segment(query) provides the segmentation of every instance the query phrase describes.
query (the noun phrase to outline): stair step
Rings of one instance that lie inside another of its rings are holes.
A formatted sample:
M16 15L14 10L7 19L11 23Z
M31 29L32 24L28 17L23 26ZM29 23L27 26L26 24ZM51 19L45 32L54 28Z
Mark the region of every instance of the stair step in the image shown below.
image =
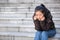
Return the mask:
M46 4L48 2L44 3L43 3L47 8L52 7L50 8L57 7L57 9L60 5L59 3L55 2L52 4L51 3L49 4L50 3ZM35 8L37 6L41 4L41 0L40 3L38 3L32 4L31 8Z
M10 26L6 25L0 25L0 27L34 27L34 23L33 25L8 25ZM60 28L59 25L60 27L60 24L56 24L55 26L57 27L55 28Z
M6 25L0 24L0 27L34 27L34 23L33 25L23 25L22 23L22 25L10 24L4 24ZM60 24L58 24L54 25L58 28L59 28Z
M12 36L19 36L30 37L35 37L35 33L31 33L23 32L0 32L0 35L5 35L9 36L7 35ZM60 38L60 35L59 37L60 34L57 34L56 34L54 38Z
M35 27L20 27L19 32L35 32L35 30L36 32ZM60 28L55 27L57 28L56 29L57 33L60 33L60 30L59 32Z
M18 4L19 6L18 7L14 6L16 4L9 4L9 6L6 5L6 7L2 7L4 6L0 7L1 9L5 8L16 9L21 9L19 8L23 9L27 9L32 5L30 4Z
M4 36L0 35L0 39L2 40L34 40L34 37L27 37L21 36L23 37L19 36L5 36L7 35ZM59 40L59 38L49 38L49 40ZM3 39L3 38L4 38L5 39Z
M27 18L25 17L30 18L32 18L33 14L27 14L29 13L25 14L26 13L22 14L21 13L19 14L0 14L0 18ZM56 14L58 15L54 14L56 15L52 14L52 15L55 19L56 17L59 18L60 18L60 15Z
M43 1L45 0L38 1L40 0L35 0L36 5L38 3L46 3L46 2L54 4L57 3L59 3L59 0L58 1L54 0L50 0L46 1L48 0Z
M0 7L1 9L0 10L1 10L1 12L5 12L6 13L8 12L9 13L10 12L11 13L11 12L15 12L15 13L20 12L20 13L34 12L36 6L39 4L33 4L32 6L30 5L29 6L27 8L25 7L25 8L24 7L14 7L12 6L12 7ZM49 6L49 5L46 5L48 9L50 9L50 12L51 10L60 10L60 7L59 6L57 6L58 4L54 6ZM29 6L31 6L29 10ZM55 6L57 6L56 8ZM59 12L59 11L56 11ZM40 4L39 5L40 5ZM53 12L53 11L52 11Z
M7 3L9 1L5 0L0 0L0 3Z
M32 21L34 19L30 18L0 18L0 19L4 19L9 20L7 19L12 20L31 20ZM53 20L60 20L60 18L53 18Z
M0 27L0 32L18 32L19 31L19 27Z
M16 25L28 25L26 24L30 25L33 25L34 24L33 21L0 21L0 25L13 25L11 24ZM55 24L60 24L60 21L54 21Z
M34 26L32 25L23 25L21 26L0 26L0 32L35 32L36 31ZM60 31L60 25L57 25L55 26L56 28L57 33L60 33L59 29Z
M7 3L8 2L10 5L11 3L15 3L16 4L16 3L28 3L29 4L29 3L33 3L34 2L34 0L30 0L29 2L28 0L22 0L21 2L20 0L13 0L13 1L12 0L9 0L7 1L7 0L4 1L4 0L0 1L0 3ZM5 2L6 1L6 2Z
M30 18L32 18L33 14L31 13L30 15L29 13L25 14L26 13L22 14L24 13L20 14L22 13L18 14L14 14L10 13L12 14L0 14L0 18L12 18L10 17L15 18L27 18L25 17ZM54 14L52 12L52 16L55 18L60 18L60 14L56 14L58 13Z
M5 35L16 36L25 36L29 37L34 37L34 34L35 33L31 33L23 32L0 32L0 35ZM30 36L30 34L31 34L31 35ZM33 36L32 36L32 35L33 35Z
M15 23L13 22L17 23L21 22L21 23L26 21L27 22L33 23L33 19L31 18L0 18L0 22L2 23L3 22L10 22ZM60 20L60 18L52 18L54 22L59 22Z
M31 17L30 19L26 18L22 18L18 19L19 18L15 19L17 18L13 19L12 18L10 19L1 19L0 17L0 25L13 25L11 24L16 25L28 25L26 24L31 25L35 24L33 23L33 19ZM60 24L60 18L53 18L54 23L56 24Z
M1 11L0 14L8 14L9 13L9 14L30 14L33 15L34 14L34 9L30 9L30 11L32 11L32 12L16 12L16 11L4 12L4 11ZM60 14L60 11L59 11L60 9L54 9L54 10L53 9L50 10L51 11L51 14ZM22 7L21 9L25 10ZM56 10L58 10L56 11ZM3 8L2 8L3 9ZM58 11L58 12L57 11Z
M34 10L35 7L39 5L40 4L32 4L32 7L31 4L20 4L18 5L22 5L17 7L13 6L13 3L12 5L11 3L12 6L2 7L4 6L0 7L2 9L0 9L2 13L2 11L5 12L5 11L8 12L6 11L10 12L17 12L17 8L18 9L24 10L23 9L26 11L28 11L29 7L31 7L29 8ZM49 6L53 4L45 4L47 8L53 8L57 5L59 5L57 7L58 9L60 5L58 4L54 5L56 4L53 5L55 6ZM59 8L58 10L60 10ZM6 9L7 9L8 10L6 10ZM55 9L53 9L53 10L54 10Z

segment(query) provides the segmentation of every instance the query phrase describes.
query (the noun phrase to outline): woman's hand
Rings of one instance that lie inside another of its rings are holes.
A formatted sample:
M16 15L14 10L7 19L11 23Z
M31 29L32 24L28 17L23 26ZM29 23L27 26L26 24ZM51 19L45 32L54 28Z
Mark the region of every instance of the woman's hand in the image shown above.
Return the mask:
M40 20L40 16L34 16L34 20L38 19L39 20Z
M42 16L41 21L44 21L45 19L45 17L43 17Z
M41 21L45 20L45 17L43 16L34 16L34 20L39 19L37 20Z
M34 20L38 19L37 18L37 16L34 16Z

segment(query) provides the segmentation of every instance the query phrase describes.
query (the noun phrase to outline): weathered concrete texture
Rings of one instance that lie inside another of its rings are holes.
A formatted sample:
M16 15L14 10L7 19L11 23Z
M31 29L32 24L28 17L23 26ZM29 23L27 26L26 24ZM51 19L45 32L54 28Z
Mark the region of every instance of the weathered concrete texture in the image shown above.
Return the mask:
M58 34L60 34L60 30L59 32L60 28L60 0L0 0L0 32L11 32L11 33L16 32L16 35L17 35L17 32L19 32L23 33L21 32L28 33L23 35L25 35L29 36L26 34L33 33L37 32L36 31L34 28L34 24L32 19L32 15L33 17L35 7L41 4L42 3L50 10L53 17L53 20L55 24L57 33ZM32 37L27 37L21 36L17 37L19 36L4 35L6 34L3 35L3 33L1 37L0 35L0 39L3 40L34 40L34 38ZM60 39L59 35L57 35L57 39L55 36L55 38L51 38L48 40L60 40L59 37ZM7 34L8 34L9 33L7 33ZM15 35L15 34L14 33L14 35Z
M16 37L12 36L2 36L1 35L0 40L34 40L34 38L32 37L24 37L14 36ZM50 38L48 39L51 40L60 40L58 37L58 39L52 38L54 39Z

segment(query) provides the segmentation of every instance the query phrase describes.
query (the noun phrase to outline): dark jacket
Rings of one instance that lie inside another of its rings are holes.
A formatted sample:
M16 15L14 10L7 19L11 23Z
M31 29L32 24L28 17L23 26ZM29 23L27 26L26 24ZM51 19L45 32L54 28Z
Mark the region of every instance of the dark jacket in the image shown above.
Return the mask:
M48 23L47 20L42 21L36 20L34 20L35 29L41 31L46 31L51 29L55 29L55 25L54 25L53 21L52 21Z

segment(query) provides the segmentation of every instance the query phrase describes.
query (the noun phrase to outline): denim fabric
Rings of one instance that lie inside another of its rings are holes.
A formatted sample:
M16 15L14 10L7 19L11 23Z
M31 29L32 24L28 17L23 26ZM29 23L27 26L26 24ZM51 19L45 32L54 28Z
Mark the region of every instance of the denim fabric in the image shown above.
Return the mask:
M34 40L48 40L48 38L53 37L55 36L56 32L56 30L50 30L46 31L37 31L35 34Z

